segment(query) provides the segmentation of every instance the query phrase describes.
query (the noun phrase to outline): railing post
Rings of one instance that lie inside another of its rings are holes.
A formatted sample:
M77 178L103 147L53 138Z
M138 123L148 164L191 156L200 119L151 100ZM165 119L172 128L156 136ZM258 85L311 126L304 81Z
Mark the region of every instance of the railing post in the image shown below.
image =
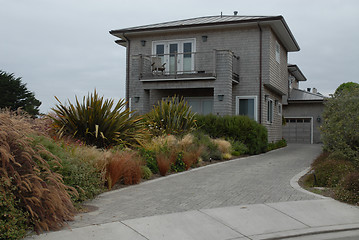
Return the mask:
M175 62L174 60L175 64L174 62L175 72L174 70L175 74L175 78L177 75L177 69L178 61L177 63L178 59L178 53L177 52L173 53L175 54Z

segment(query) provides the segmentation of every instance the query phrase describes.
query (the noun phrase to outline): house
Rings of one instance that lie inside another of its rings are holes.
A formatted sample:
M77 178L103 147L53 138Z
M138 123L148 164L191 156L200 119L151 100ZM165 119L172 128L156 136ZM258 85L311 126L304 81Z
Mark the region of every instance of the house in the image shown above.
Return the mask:
M283 137L290 143L321 143L320 132L320 126L322 122L322 114L324 107L325 98L322 94L318 93L316 88L304 90L299 89L299 85L300 81L305 81L307 80L297 65L288 64L289 80L289 88L288 95L283 97L283 113L286 123L283 127Z
M299 51L299 46L283 17L279 16L238 16L235 11L235 15L226 15L202 17L121 29L109 32L120 39L115 42L127 48L126 98L129 102L129 107L141 114L148 112L158 101L171 96L183 96L192 107L192 110L201 114L230 115L246 115L268 128L268 141L276 141L282 139L282 98L289 95L288 80L288 53Z

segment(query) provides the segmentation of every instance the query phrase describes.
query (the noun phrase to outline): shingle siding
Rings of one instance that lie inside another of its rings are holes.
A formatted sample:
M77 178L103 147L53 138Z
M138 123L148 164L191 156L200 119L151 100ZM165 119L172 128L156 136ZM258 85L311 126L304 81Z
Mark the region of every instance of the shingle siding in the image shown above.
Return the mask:
M262 116L259 115L259 107L257 107L257 115L261 120L262 124L267 127L269 135L269 141L275 141L281 139L282 134L281 125L282 121L277 111L277 106L274 106L274 119L272 124L267 124L266 121L267 106L265 100L265 95L269 95L270 99L276 100L281 104L281 96L277 93L263 87L262 90L262 99L259 99L260 69L260 39L261 33L259 27L226 28L208 31L185 31L168 34L164 33L158 34L148 34L131 38L130 61L129 97L132 99L131 103L132 109L136 109L141 114L148 112L150 108L169 93L173 93L180 89L182 90L176 93L186 95L192 89L200 89L207 88L213 95L213 113L220 115L234 115L236 111L236 96L257 96L258 102L262 107ZM141 55L151 55L153 41L177 40L195 38L195 52L206 52L215 50L216 58L216 80L183 80L154 82L145 82L140 80L140 76L138 70L140 66ZM275 59L275 42L278 40L269 27L262 27L262 74L263 84L268 84L273 86L281 91L286 92L288 75L287 68L287 51L281 46L281 61L279 65ZM232 80L232 59L233 55L240 56L239 63L240 68L238 84L234 84ZM218 101L218 95L224 95L223 101ZM138 103L133 102L134 97L140 97ZM141 40L146 40L145 46L141 46ZM202 41L202 36L207 36L207 41Z

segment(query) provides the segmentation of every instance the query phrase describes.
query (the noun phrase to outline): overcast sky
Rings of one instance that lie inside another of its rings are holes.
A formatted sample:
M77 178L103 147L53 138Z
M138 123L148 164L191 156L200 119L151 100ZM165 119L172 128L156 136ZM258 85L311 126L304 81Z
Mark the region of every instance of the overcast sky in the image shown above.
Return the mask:
M72 102L75 95L82 97L96 88L101 95L117 100L125 97L125 48L114 43L115 37L109 34L110 30L183 19L224 14L231 16L236 9L240 15L274 16L282 15L285 19L301 48L299 52L289 53L289 62L297 64L307 78L307 82L301 83L301 89L317 87L318 91L326 95L333 92L341 83L351 81L358 82L359 54L359 0L353 0L238 0L197 0L167 1L151 0L132 1L126 0L0 0L0 69L19 77L42 103L40 108L42 113L46 113L56 104L55 95L64 103L68 99Z

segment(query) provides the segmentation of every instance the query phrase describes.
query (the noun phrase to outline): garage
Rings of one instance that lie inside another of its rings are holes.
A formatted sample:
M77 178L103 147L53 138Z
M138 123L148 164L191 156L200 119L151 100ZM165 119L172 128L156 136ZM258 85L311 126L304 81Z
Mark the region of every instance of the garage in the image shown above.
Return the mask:
M285 118L286 122L286 123L283 127L283 138L289 143L305 143L312 144L313 142L313 122L312 117L293 118L287 117L289 118Z

